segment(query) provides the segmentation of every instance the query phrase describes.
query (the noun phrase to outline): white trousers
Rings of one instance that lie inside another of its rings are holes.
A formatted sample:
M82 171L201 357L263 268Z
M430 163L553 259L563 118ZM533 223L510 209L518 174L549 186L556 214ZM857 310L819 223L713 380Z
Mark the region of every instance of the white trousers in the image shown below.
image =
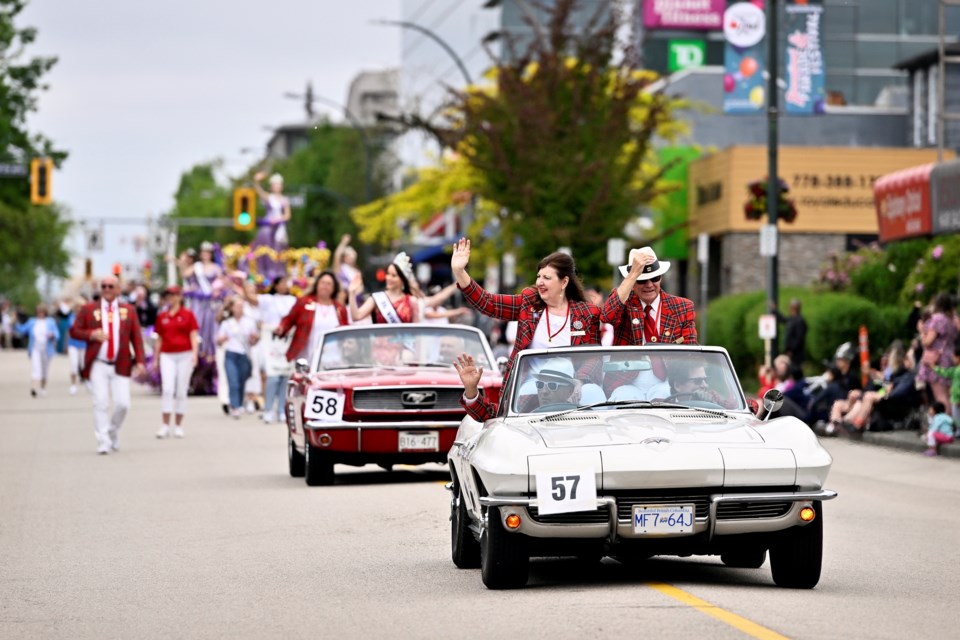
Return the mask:
M32 374L32 379L36 381L47 381L50 364L50 358L48 357L46 347L42 348L34 348L30 355Z
M82 369L85 351L84 347L80 347L69 345L68 348L69 370L71 375L79 375Z
M248 353L251 363L251 375L246 381L244 385L244 394L261 395L263 392L263 385L261 375L264 360L262 348L262 342L258 342L256 345L252 345Z
M100 447L116 446L119 431L130 405L130 377L117 375L115 365L108 364L96 359L91 368L88 386L93 398L95 435ZM113 402L113 414L109 413L111 397Z
M187 402L187 395L190 379L193 371L192 350L175 353L160 353L159 361L161 378L161 409L164 414L174 413L184 416Z

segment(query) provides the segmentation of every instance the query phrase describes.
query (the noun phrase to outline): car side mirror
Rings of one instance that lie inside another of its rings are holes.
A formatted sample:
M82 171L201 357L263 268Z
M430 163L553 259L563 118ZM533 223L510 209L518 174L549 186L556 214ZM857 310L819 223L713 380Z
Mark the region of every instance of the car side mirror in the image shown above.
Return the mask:
M295 369L296 373L304 375L309 372L309 362L304 358L298 358L295 362Z
M501 356L496 359L496 363L501 374L505 373L508 361L508 357Z
M757 413L757 417L762 420L766 421L772 413L776 412L782 407L784 400L784 395L779 389L770 389L763 395L760 408Z

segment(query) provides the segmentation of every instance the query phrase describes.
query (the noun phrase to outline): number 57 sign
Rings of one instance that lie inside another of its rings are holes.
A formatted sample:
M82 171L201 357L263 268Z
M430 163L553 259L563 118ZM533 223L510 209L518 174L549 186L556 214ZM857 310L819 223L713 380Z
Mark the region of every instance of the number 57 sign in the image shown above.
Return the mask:
M596 501L597 497L595 471L599 466L599 461L589 454L562 454L560 455L536 456L530 458L531 473L535 473L536 481L538 512L543 515L583 511L592 511L597 509Z

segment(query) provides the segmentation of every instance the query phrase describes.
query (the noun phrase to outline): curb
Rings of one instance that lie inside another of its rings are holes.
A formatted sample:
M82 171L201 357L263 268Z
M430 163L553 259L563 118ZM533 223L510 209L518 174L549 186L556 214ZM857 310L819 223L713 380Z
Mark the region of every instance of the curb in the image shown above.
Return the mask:
M918 431L908 430L898 430L889 432L873 432L867 431L862 434L862 442L882 446L920 453L928 448ZM956 459L960 459L960 444L956 442L940 446L940 457Z

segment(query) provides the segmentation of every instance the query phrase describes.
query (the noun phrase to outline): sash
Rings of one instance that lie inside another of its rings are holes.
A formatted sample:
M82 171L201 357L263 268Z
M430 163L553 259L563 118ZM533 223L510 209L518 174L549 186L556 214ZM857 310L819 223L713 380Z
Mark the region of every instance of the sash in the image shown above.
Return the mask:
M381 291L382 292L373 292L372 297L385 321L390 324L399 323L403 323L393 305L390 301L386 293Z
M208 296L212 294L212 286L208 278L205 273L205 268L202 262L198 265L195 265L193 270L199 287L202 293Z

